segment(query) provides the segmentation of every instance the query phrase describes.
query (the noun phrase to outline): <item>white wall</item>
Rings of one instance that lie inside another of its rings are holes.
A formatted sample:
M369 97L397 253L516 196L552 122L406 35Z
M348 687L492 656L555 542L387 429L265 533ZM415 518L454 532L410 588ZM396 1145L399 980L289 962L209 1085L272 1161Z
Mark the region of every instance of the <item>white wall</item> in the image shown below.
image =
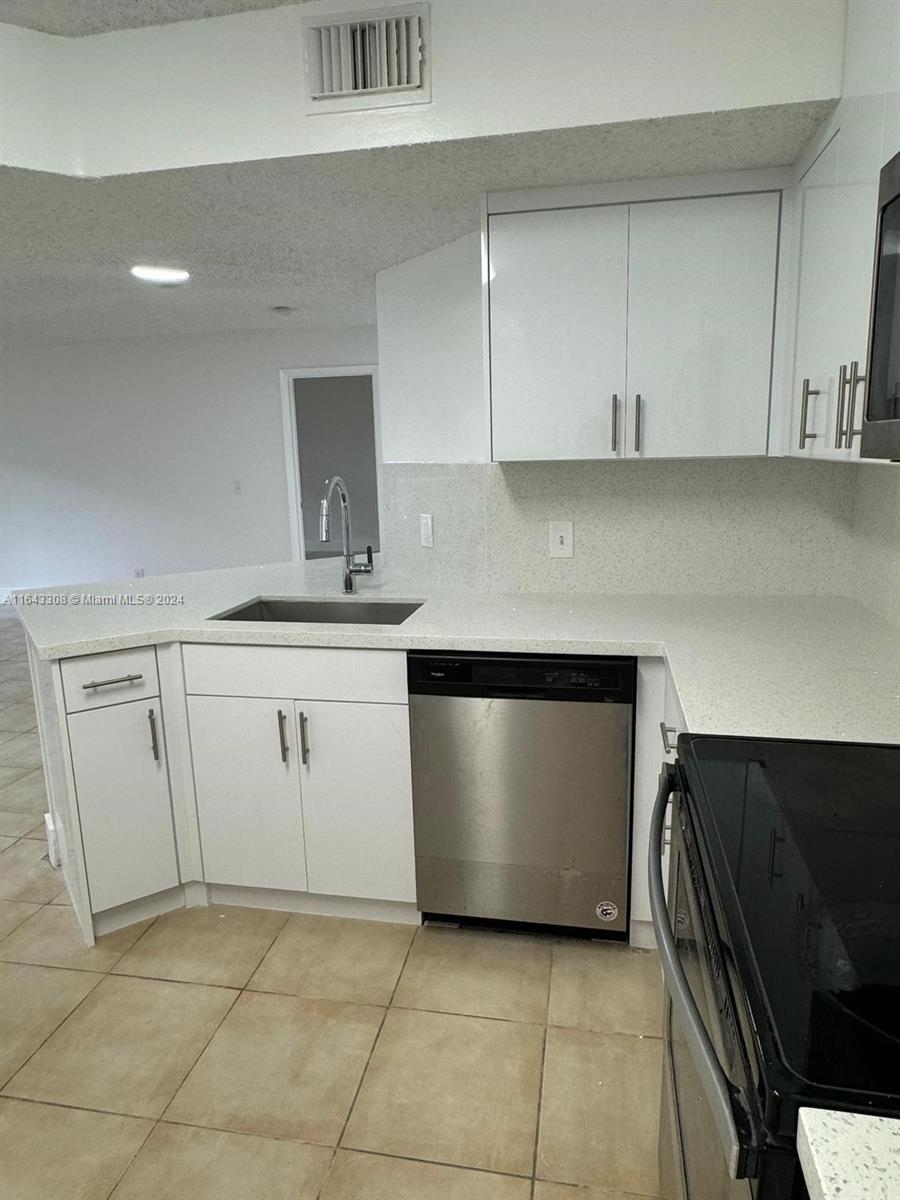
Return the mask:
M483 391L482 358L480 235L475 233L376 274L376 295L383 461L388 462L473 462L489 460L489 418Z
M0 425L3 434L0 467L0 585L6 589L132 576L139 566L148 574L285 560L291 555L279 378L279 368L364 364L375 361L374 329L359 329L217 334L184 338L144 338L5 350L0 368ZM242 495L234 495L233 480L241 480Z
M73 39L67 47L74 66L67 104L58 108L76 121L81 173L98 175L582 125L830 98L840 95L845 0L590 0L431 0L432 103L404 109L307 116L304 108L301 16L307 13L370 10L386 0L321 0L315 3ZM13 135L2 149L2 162L70 171L68 154L53 168L55 130L43 149ZM29 121L36 83L57 84L42 73L20 94L9 94L8 129ZM11 42L6 55L9 64L17 51Z

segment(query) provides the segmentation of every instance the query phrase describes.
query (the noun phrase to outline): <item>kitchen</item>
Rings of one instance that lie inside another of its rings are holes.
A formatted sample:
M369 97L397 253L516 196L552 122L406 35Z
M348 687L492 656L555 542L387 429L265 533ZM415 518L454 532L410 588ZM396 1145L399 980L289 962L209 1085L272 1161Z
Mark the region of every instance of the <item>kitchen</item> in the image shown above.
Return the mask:
M9 1178L22 1196L201 1195L604 1197L889 1196L896 1151L895 1025L888 1011L822 1005L851 991L870 1002L896 983L896 885L881 856L893 841L900 715L900 532L891 314L900 13L895 3L629 5L613 2L410 5L422 49L417 79L372 95L342 95L312 68L343 7L322 1L132 28L1 29L9 56L58 56L57 88L87 65L96 77L69 129L52 96L14 87L2 185L10 222L4 352L3 682L0 892L12 923L0 945L10 1046L1 1088ZM866 1026L876 1040L801 1085L786 1049L808 1037ZM585 38L619 38L621 61L567 89L560 6ZM494 113L462 86L476 29L512 98ZM247 89L277 47L306 45L305 92ZM516 28L518 55L552 39L540 86L505 68L502 32ZM727 819L734 803L745 843L771 894L749 892ZM204 121L198 79L222 107L251 104L246 122ZM145 262L191 273L184 286L130 278ZM764 934L798 914L787 961ZM797 956L813 1022L788 986ZM695 71L703 53L712 37L722 71ZM859 871L838 870L850 838Z

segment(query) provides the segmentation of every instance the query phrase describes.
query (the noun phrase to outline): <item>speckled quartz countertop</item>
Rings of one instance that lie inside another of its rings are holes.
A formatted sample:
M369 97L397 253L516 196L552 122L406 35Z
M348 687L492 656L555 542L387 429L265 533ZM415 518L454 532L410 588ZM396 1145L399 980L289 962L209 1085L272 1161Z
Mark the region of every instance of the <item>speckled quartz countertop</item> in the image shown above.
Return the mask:
M900 1120L828 1110L802 1108L799 1115L798 1151L811 1200L896 1200L900 1193Z
M26 593L15 607L40 658L53 659L136 646L177 641L407 649L502 650L529 652L650 655L667 659L688 728L695 732L779 737L900 742L900 631L852 600L826 597L554 594L501 594L416 588L415 580L376 568L376 575L359 579L359 596L424 600L423 606L399 627L211 621L213 615L259 596L340 596L340 564L332 559L307 564L278 564L208 571ZM156 599L169 594L184 600L166 605ZM153 603L135 603L138 596L153 597ZM102 597L119 597L117 603L101 603Z

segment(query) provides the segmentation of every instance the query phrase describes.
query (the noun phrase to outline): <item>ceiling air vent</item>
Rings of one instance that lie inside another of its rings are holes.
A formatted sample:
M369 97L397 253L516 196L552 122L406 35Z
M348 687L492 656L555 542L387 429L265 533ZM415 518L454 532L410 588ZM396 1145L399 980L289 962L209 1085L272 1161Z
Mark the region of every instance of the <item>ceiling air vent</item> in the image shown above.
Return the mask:
M308 106L309 112L330 112L361 108L376 108L422 103L430 100L430 72L426 52L429 13L427 4L412 4L399 8L382 9L367 13L344 15L336 21L336 14L304 19L304 35L306 39Z

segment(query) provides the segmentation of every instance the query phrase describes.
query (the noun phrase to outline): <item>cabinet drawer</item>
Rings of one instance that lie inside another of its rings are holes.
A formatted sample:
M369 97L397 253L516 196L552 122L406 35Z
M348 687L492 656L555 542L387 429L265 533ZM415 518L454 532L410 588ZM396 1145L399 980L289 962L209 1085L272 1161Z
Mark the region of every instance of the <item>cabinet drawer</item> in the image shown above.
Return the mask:
M186 643L183 648L186 693L225 696L291 697L296 699L396 703L408 703L405 651L393 651L297 647L199 645Z
M136 648L62 660L61 670L67 712L71 713L154 696L159 692L156 656L153 646Z

